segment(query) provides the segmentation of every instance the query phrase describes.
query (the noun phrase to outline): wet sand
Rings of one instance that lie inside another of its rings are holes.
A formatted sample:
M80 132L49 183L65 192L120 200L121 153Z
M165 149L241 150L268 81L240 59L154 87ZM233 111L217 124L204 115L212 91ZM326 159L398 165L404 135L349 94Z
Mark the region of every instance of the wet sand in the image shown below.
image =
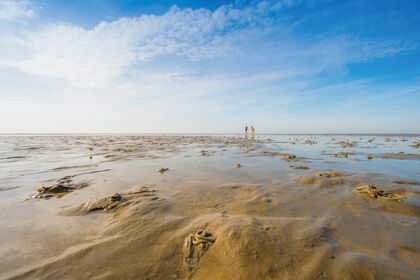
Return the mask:
M419 136L365 135L262 135L251 143L237 136L171 135L39 135L25 136L1 135L0 141L0 279L420 279L420 175Z

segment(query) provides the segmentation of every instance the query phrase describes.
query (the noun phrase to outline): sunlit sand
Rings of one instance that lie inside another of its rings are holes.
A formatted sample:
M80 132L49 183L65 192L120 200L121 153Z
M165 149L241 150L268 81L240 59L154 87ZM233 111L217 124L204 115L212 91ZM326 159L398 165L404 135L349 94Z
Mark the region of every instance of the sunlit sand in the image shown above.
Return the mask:
M420 239L419 230L420 200L420 157L418 150L419 136L299 135L256 135L255 141L234 135L205 136L201 135L43 135L23 136L3 135L0 139L0 218L0 279L324 279L416 279L420 269Z

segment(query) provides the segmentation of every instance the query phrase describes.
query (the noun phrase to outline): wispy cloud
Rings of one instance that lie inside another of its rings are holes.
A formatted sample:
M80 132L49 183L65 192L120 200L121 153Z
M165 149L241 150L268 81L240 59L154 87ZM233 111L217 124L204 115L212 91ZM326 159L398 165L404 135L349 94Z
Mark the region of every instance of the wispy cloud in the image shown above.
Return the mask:
M231 131L243 121L252 121L266 131L288 130L293 132L316 131L308 123L316 119L325 123L316 129L339 129L341 124L319 115L319 104L334 101L328 112L335 113L350 103L352 92L357 92L358 104L382 98L373 80L346 81L347 65L399 55L414 47L397 39L368 38L345 32L325 33L303 33L298 30L302 15L290 13L291 9L307 7L307 1L285 1L239 2L212 10L173 7L161 15L143 15L136 17L124 17L111 21L104 21L89 29L73 24L42 22L30 30L16 24L14 32L0 33L0 82L3 86L0 96L4 101L0 106L0 118L20 112L20 116L27 116L23 109L33 112L33 127L40 127L55 115L54 125L47 124L49 131L59 130L60 123L66 123L68 131L77 131L77 126L82 126L88 131L97 121L108 124L94 131L130 131L130 127L140 127L145 131L202 131L203 127L210 131ZM21 12L9 17L8 21L33 17L35 8L27 1L1 1L21 7ZM385 92L391 96L393 91L404 92L417 88L417 84L392 86ZM303 111L314 111L314 116L298 115ZM14 125L3 124L3 129L12 130ZM313 102L319 102L311 108L306 107ZM339 115L336 119L345 120L345 116ZM26 127L22 119L19 127ZM316 1L310 1L312 9ZM223 129L218 125L225 122Z
M4 0L0 1L0 20L7 21L19 21L32 18L35 17L36 13L29 1L23 0Z
M103 22L89 30L76 26L60 24L51 24L20 38L19 46L25 50L25 59L13 60L2 59L1 63L30 73L65 78L80 86L98 87L113 84L120 84L128 78L141 79L145 71L156 70L156 67L167 69L162 75L166 77L174 75L169 71L182 72L194 72L198 62L205 64L214 64L217 59L227 59L234 65L255 60L261 68L277 62L280 69L301 68L310 68L315 74L330 68L337 69L350 62L392 55L405 49L394 42L371 42L345 36L326 38L309 37L301 38L290 29L286 23L277 20L282 12L281 7L293 5L291 0L281 2L262 2L256 5L239 8L234 5L225 5L214 11L203 9L182 9L174 7L161 16L147 15L131 18L124 18L111 22Z

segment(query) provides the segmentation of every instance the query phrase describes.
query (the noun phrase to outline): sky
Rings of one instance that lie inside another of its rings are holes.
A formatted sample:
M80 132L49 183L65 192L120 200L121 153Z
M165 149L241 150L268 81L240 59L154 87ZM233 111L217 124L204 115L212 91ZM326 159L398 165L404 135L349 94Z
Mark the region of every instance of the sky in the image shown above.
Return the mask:
M361 1L303 0L258 1L192 0L166 1L98 0L0 0L0 133L241 133L246 124L255 126L257 133L420 133L420 1L404 0Z

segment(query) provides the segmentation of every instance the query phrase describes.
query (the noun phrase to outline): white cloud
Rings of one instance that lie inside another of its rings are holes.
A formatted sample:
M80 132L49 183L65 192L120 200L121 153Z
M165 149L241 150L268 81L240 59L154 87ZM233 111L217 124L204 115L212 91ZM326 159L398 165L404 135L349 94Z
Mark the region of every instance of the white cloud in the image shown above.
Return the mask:
M33 18L35 16L35 12L33 8L31 6L30 2L25 0L3 0L1 1L0 2L0 20L9 21L19 21L21 20Z
M280 8L277 2L266 1L253 6L239 8L233 5L222 6L214 11L203 9L182 9L174 7L161 16L147 15L130 18L123 18L110 22L102 22L92 29L85 29L77 26L61 24L51 24L33 32L28 32L25 36L10 40L2 48L15 51L22 50L22 55L14 55L17 59L0 55L0 65L15 67L25 72L67 79L76 85L82 87L97 88L123 85L127 81L133 80L137 82L145 80L151 71L162 74L163 78L189 72L195 72L194 63L201 62L199 68L201 72L206 72L208 63L214 70L217 59L222 59L218 67L222 67L225 58L231 65L246 64L252 67L253 59L261 66L278 63L277 68L287 69L299 67L311 68L315 74L327 68L341 68L348 62L393 54L401 50L393 46L379 47L375 44L341 36L336 38L299 38L285 23L277 22L274 13L278 13ZM286 8L296 1L281 1Z
M227 123L222 130L230 133L244 121L254 121L261 130L286 132L298 124L300 132L307 131L312 118L303 116L290 116L289 109L292 105L300 106L314 99L320 100L343 94L350 97L351 91L372 90L371 83L353 85L344 83L327 88L319 84L319 76L343 77L348 64L397 54L407 48L397 41L384 42L363 40L344 34L338 34L329 36L301 34L294 29L293 17L281 17L286 9L303 1L265 1L250 6L230 5L222 6L214 11L173 8L163 15L146 15L100 23L90 29L64 23L38 23L31 31L24 26L17 32L0 33L0 109L0 120L15 116L16 122L0 123L0 131L21 131L28 127L33 131L49 131L122 132L139 131L148 132L171 131L220 131L220 123ZM280 119L280 126L272 124Z
M3 59L2 64L15 67L27 72L64 78L83 85L94 86L114 82L133 66L145 65L158 57L169 57L183 59L193 62L227 55L234 46L237 25L242 24L246 21L244 11L224 6L214 12L203 9L196 10L173 8L162 16L146 15L136 18L122 18L113 22L102 22L91 30L69 25L54 24L27 35L25 44L31 55L29 59L8 61Z

